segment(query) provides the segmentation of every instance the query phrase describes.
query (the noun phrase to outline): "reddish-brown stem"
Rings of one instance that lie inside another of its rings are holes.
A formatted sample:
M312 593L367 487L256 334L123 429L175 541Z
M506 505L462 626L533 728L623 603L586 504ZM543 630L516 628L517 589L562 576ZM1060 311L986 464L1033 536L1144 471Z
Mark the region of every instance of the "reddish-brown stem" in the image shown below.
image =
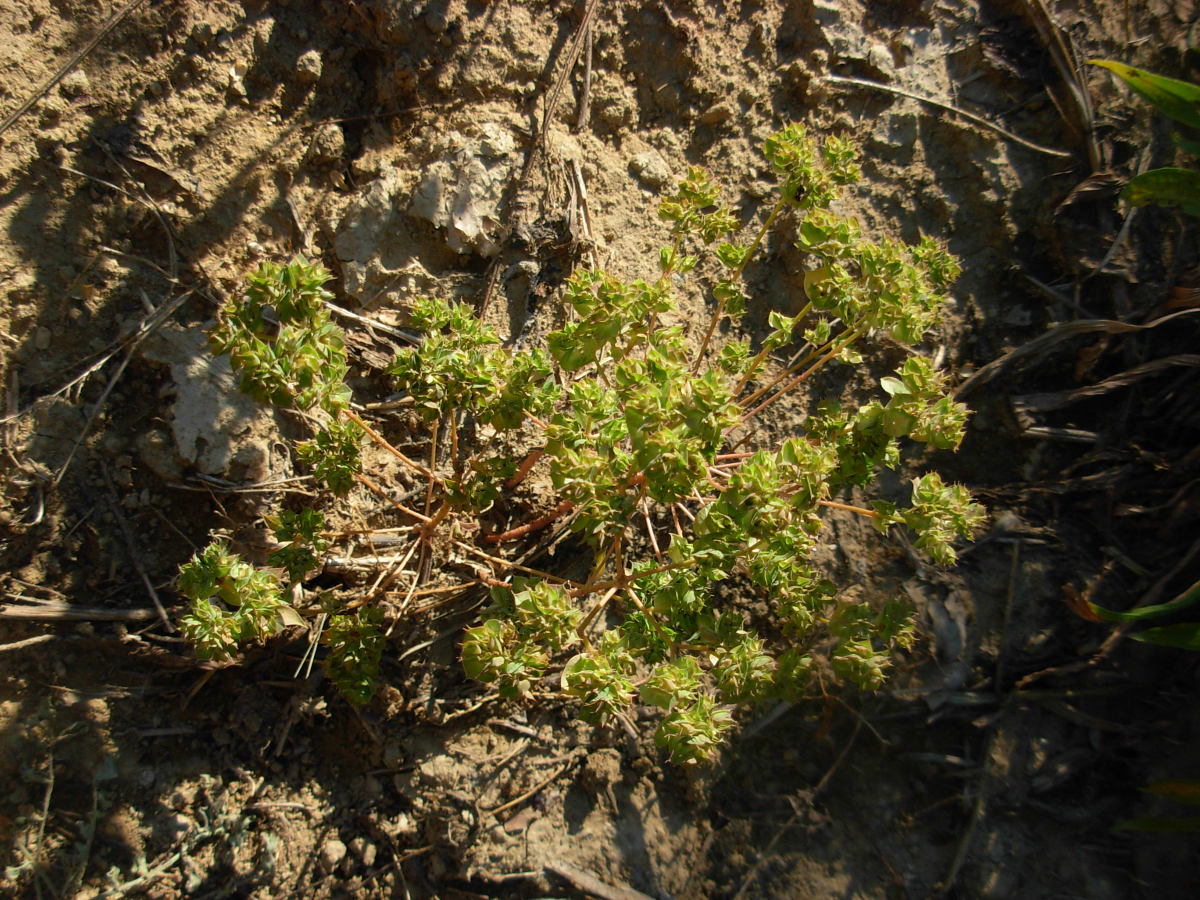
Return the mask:
M429 519L425 523L422 528L422 537L427 540L441 523L449 514L452 508L448 501L443 500L435 514Z
M834 501L823 500L819 500L818 505L829 508L853 512L857 514L872 518L878 518L879 514L877 511Z
M356 474L355 479L381 498L390 503L393 507L419 521L423 523L431 522L430 518L414 510L408 508L393 499L389 494L376 484L372 480L361 474Z
M574 503L568 500L563 500L550 512L526 524L502 533L488 535L483 539L491 544L497 544L518 539L548 526L562 516L574 509Z
M743 423L756 416L779 399L800 385L826 364L837 357L839 353L859 335L859 330L854 330L839 342L830 348L828 352L806 369L757 406L745 413L741 419Z
M522 461L513 476L504 483L504 488L509 491L522 483L532 469L545 453L545 447L540 447L529 452Z
M347 409L342 412L346 417L360 426L368 436L378 445L389 452L407 466L427 477L441 483L442 479L421 464L410 458L397 449L379 434L356 413L351 410Z

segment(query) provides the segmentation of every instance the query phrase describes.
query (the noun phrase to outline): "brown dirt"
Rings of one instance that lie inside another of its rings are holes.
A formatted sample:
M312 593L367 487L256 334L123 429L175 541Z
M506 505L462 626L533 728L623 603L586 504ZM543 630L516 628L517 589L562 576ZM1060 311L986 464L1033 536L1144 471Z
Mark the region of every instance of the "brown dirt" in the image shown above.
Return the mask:
M1010 396L1071 388L1196 344L1189 319L1165 336L1076 342L975 392L973 432L958 457L922 458L970 485L991 507L992 528L953 572L938 572L850 517L833 517L826 565L872 594L905 591L922 613L926 636L887 694L757 713L712 768L681 773L644 738L581 726L561 704L525 709L496 701L461 678L454 643L472 610L452 607L401 621L390 641L383 690L365 711L351 710L319 677L293 678L303 643L273 645L228 668L202 668L157 620L113 621L98 614L149 606L139 567L171 606L177 566L221 528L250 549L262 544L261 514L304 492L286 448L293 426L242 403L199 347L200 328L257 262L307 252L334 271L339 304L398 326L412 297L434 292L476 300L484 293L491 245L500 243L502 280L489 316L510 334L533 341L556 321L555 287L591 253L618 275L646 275L667 230L653 215L656 190L690 163L709 166L747 217L758 211L768 177L757 150L763 138L791 119L861 140L867 176L846 204L872 231L944 236L965 264L953 312L933 344L963 376L1059 322L1084 317L1150 321L1197 260L1195 226L1164 210L1141 211L1104 269L1089 278L1123 228L1113 190L1071 194L1092 173L1082 141L1055 109L1063 90L1020 2L601 3L595 24L589 123L576 131L578 71L548 127L545 158L519 192L516 180L583 5L559 2L355 0L166 1L142 6L0 138L0 328L9 411L0 461L0 552L8 604L57 601L86 610L73 620L0 619L4 642L51 634L48 642L0 649L0 833L7 853L0 891L16 896L575 896L546 866L558 860L655 897L1193 897L1195 842L1186 835L1129 836L1109 829L1130 814L1179 812L1140 801L1137 788L1153 777L1197 778L1196 664L1186 653L1129 645L1080 672L1110 631L1068 612L1063 589L1102 585L1096 599L1126 607L1179 562L1161 597L1194 581L1195 493L1176 491L1196 465L1195 375L1181 368L1117 397L1039 418L1039 424L1104 432L1090 447L1029 437ZM1048 5L1082 50L1183 76L1193 3L1061 2ZM12 110L97 30L112 4L32 0L0 10L0 112ZM1145 108L1093 71L1102 169L1119 178L1172 152ZM799 261L782 241L748 275L756 297L751 327L794 302ZM821 81L829 73L875 80L972 110L1070 158L1038 153L916 100ZM469 169L476 203L500 222L414 217L410 198ZM357 386L379 398L390 337L350 321ZM574 165L587 185L593 241L569 220ZM166 324L142 343L130 336L152 309L188 294ZM789 435L802 411L799 398L762 423L764 439ZM375 528L393 524L366 494L357 509ZM842 376L823 387L851 392L865 385ZM403 476L381 457L372 471L399 482ZM408 441L408 422L393 420L388 434ZM705 321L698 292L684 318ZM1133 502L1160 513L1128 517Z

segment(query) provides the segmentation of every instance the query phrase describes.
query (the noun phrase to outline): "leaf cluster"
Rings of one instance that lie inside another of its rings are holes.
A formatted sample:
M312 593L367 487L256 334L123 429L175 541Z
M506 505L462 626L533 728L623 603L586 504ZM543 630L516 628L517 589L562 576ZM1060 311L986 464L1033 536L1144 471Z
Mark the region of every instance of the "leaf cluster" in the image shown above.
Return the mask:
M286 265L266 262L248 276L243 297L226 301L209 336L215 354L229 354L231 365L240 375L239 389L258 400L283 408L317 412L322 422L314 438L297 445L298 456L313 468L315 476L337 496L346 496L361 468L360 449L363 433L357 424L341 416L349 407L351 391L345 380L349 373L342 330L332 322L327 305L333 295L322 286L332 278L322 265L298 257Z

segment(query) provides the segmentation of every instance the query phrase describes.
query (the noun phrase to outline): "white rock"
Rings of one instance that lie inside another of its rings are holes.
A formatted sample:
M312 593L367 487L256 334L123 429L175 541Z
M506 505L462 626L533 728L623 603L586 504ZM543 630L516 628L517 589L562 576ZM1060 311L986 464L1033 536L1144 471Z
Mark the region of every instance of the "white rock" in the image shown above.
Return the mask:
M269 445L276 431L271 413L263 406L239 391L227 356L214 357L208 347L207 336L199 326L186 329L164 327L145 341L142 351L146 358L168 365L177 387L171 426L177 452L183 461L194 465L203 474L224 475L236 464L245 466L252 480L260 480L269 466Z

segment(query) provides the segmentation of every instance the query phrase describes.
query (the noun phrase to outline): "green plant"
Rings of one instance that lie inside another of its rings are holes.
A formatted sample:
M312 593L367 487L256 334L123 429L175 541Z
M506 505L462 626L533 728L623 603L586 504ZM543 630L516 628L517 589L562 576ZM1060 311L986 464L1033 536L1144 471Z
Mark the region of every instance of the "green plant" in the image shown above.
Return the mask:
M226 308L213 336L217 350L229 352L248 389L271 402L319 409L322 433L303 455L319 475L324 464L339 473L328 485L342 491L357 478L357 442L364 433L428 479L426 515L408 509L423 556L436 552L432 535L445 522L460 536L478 531L477 541L455 543L497 567L491 605L462 641L464 671L509 698L529 698L545 690L557 664L562 693L578 700L582 716L596 722L624 714L638 698L663 710L656 739L681 764L705 760L732 726L736 707L772 697L796 697L842 680L873 690L884 682L893 650L912 641L909 609L899 599L877 604L836 588L808 562L831 508L863 515L881 532L904 525L935 562L953 563L955 539L970 535L984 515L965 490L930 473L913 482L911 505L852 505L843 494L872 485L879 469L897 467L902 437L950 450L961 442L967 410L945 396L945 379L929 360L912 354L881 386L887 398L855 408L805 397L811 411L779 445L739 451L758 439L753 422L782 398L799 394L826 365L857 365L860 341L879 331L906 345L919 342L936 323L959 264L938 242L925 237L916 245L865 239L855 221L829 211L843 187L859 178L853 145L834 136L820 143L795 124L768 139L763 152L779 179L778 195L761 224L746 236L707 172L695 167L658 208L672 235L651 280L626 281L604 271L578 270L564 287L567 322L548 336L545 349L512 350L466 306L426 298L415 305L412 322L426 337L397 356L390 373L432 428L433 446L427 466L411 461L361 422L334 381L346 370L340 341L315 302L325 273L304 262L258 270L243 301ZM220 548L217 573L203 556L184 569L180 587L194 599L185 627L200 652L218 656L276 626L260 598L286 592L231 562ZM737 335L750 302L743 275L771 232L791 221L810 266L804 279L805 305L796 315L769 312L769 332L757 347ZM590 575L583 581L514 564L484 550L532 535L561 518L591 553ZM552 511L498 534L488 511L537 465L542 465L558 497ZM714 309L701 334L691 335L677 322L676 285L708 271ZM362 700L378 646L364 614L334 640L357 634L348 695ZM467 424L534 437L528 452L499 456L458 437ZM741 594L760 594L765 604L729 602L714 589L736 576ZM312 546L317 532L293 525L276 531L281 541ZM273 342L261 323L268 296L283 324ZM315 558L289 548L291 582ZM796 342L803 335L790 364L776 365L772 354ZM205 608L214 594L235 607L232 613ZM713 340L723 326L730 334L718 351Z
M1190 138L1177 132L1173 136L1177 145L1192 156L1200 156L1200 143L1195 138L1200 132L1200 86L1148 72L1116 61L1092 59L1088 63L1109 69L1137 93L1192 134ZM1122 193L1123 198L1135 207L1153 204L1178 207L1192 215L1200 216L1200 171L1175 167L1163 167L1144 172L1132 178Z
M1111 610L1079 597L1071 604L1074 611L1083 618L1096 622L1141 623L1173 615L1200 602L1200 582L1197 582L1169 602L1139 607L1124 611ZM1200 622L1178 622L1173 624L1154 626L1130 634L1133 639L1145 643L1191 650L1200 652Z
M1138 831L1167 833L1174 832L1200 832L1200 816L1144 816L1120 821L1114 826L1114 830L1123 831ZM1143 790L1147 793L1178 803L1200 806L1200 781L1192 779L1161 779L1150 782Z

